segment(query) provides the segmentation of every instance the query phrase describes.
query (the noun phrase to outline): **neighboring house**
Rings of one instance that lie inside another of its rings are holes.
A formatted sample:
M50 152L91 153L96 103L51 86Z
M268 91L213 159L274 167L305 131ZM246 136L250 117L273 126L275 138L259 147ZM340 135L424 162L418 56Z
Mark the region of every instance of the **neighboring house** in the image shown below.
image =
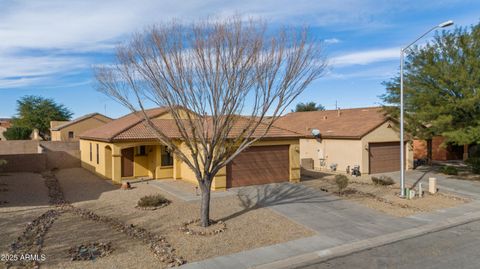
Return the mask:
M454 145L445 143L445 138L441 136L437 136L432 138L432 160L437 161L460 160L466 160L470 154L468 154L476 149L475 145ZM415 159L423 159L427 158L427 142L424 140L413 140L414 156Z
M91 113L78 118L71 121L50 121L51 139L53 141L79 141L79 135L84 132L101 126L107 123L112 121L112 119L99 113Z
M7 118L0 118L0 141L5 141L6 139L3 134L7 129L11 127L11 119Z
M351 170L355 165L359 165L361 173L368 174L396 171L400 170L400 134L393 126L393 122L385 116L381 107L362 108L290 113L282 117L275 122L276 126L304 134L306 138L300 139L300 155L302 166L322 170L330 170L335 164L338 171L346 171L348 166ZM411 144L407 142L405 146L406 160L406 169L413 168L413 153ZM320 133L316 138L311 131Z
M157 140L154 133L144 125L142 117L135 114L130 114L84 133L80 137L81 158L83 167L115 182L120 183L122 179L128 179L142 177L157 179L171 178L185 180L196 184L197 182L192 170L183 162L172 154L169 149ZM240 154L226 167L220 170L215 177L212 185L212 189L223 189L232 187L285 181L298 182L300 178L299 155L299 142L300 134L273 126L264 138ZM158 108L145 111L153 123L172 139L177 139L181 150L187 151L172 117L166 108ZM267 126L261 124L259 128Z

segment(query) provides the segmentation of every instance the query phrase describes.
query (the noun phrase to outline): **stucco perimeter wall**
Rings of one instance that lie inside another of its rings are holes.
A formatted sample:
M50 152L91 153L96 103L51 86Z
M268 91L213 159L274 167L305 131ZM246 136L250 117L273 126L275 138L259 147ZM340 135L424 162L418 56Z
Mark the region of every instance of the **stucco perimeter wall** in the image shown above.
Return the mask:
M51 131L51 141L79 141L78 136L82 133L88 130L99 127L112 120L102 115L96 115L96 116L83 120L57 131ZM68 136L69 131L74 133L74 139L70 139Z
M361 165L362 161L361 146L361 140L335 139L323 139L319 140L315 139L300 139L300 159L313 159L314 163L314 169L321 170L330 170L330 166L333 164L337 164L337 171L346 171L348 165L351 169L355 165Z
M388 142L395 142L400 141L400 136L399 132L392 127L393 123L387 121L383 124L371 132L366 135L362 138L362 158L361 173L369 173L369 149L368 147L369 143ZM413 169L413 148L412 141L406 141L405 150L406 158L405 169Z
M294 139L292 140L266 140L257 142L252 146L261 146L284 145L290 145L289 150L289 159L290 167L289 182L300 182L300 148L298 139ZM174 179L181 179L198 185L196 177L193 171L183 162L175 158L175 165L181 169L176 169ZM217 190L221 190L226 189L226 182L227 178L226 169L224 166L216 175L212 184L212 189ZM188 157L188 150L185 145L181 145L181 149Z
M9 140L7 141L0 141L0 155L13 154L29 154L38 153L39 151L39 141L33 140Z

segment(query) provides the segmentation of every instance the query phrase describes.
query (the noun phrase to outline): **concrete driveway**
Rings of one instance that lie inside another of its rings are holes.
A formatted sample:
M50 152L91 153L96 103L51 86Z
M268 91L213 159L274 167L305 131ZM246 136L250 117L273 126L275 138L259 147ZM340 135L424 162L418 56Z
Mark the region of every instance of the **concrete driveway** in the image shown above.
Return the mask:
M461 194L461 195L466 196L473 199L480 200L480 181L465 180L459 179L454 175L446 175L437 171L436 171L435 167L423 166L413 170L406 171L405 177L407 186L410 186L416 182L423 182L426 190L428 187L428 181L429 177L433 177L437 178L437 186L440 190L444 190ZM385 173L380 175L386 175L391 177L395 180L400 181L400 172L392 172L390 173Z
M231 189L232 192L236 192L240 200L245 208L267 207L282 215L315 231L320 234L333 238L338 241L350 241L359 240L382 234L401 230L419 224L416 220L395 217L386 215L350 201L344 200L327 193L317 191L300 184L281 183L283 184L271 184Z

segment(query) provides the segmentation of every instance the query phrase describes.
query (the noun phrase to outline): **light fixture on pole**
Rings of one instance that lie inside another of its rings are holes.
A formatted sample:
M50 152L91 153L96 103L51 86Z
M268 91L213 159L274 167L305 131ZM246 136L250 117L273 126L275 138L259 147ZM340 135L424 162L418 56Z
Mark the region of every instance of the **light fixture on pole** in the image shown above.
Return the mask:
M405 47L401 49L400 58L400 186L401 190L400 195L401 197L405 197L405 154L404 133L404 96L403 77L404 55L406 50L415 43L435 29L448 27L454 24L453 20L448 20L433 27L412 42Z

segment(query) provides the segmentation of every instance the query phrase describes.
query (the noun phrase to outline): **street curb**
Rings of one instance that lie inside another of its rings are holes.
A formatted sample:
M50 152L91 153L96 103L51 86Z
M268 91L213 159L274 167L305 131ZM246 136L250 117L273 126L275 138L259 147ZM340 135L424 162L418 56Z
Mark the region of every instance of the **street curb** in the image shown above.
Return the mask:
M365 250L389 244L408 239L439 231L461 225L480 220L480 211L477 212L466 214L462 216L451 218L422 226L371 238L322 250L312 252L261 265L251 267L251 268L262 269L273 269L294 268L322 262L351 254Z

